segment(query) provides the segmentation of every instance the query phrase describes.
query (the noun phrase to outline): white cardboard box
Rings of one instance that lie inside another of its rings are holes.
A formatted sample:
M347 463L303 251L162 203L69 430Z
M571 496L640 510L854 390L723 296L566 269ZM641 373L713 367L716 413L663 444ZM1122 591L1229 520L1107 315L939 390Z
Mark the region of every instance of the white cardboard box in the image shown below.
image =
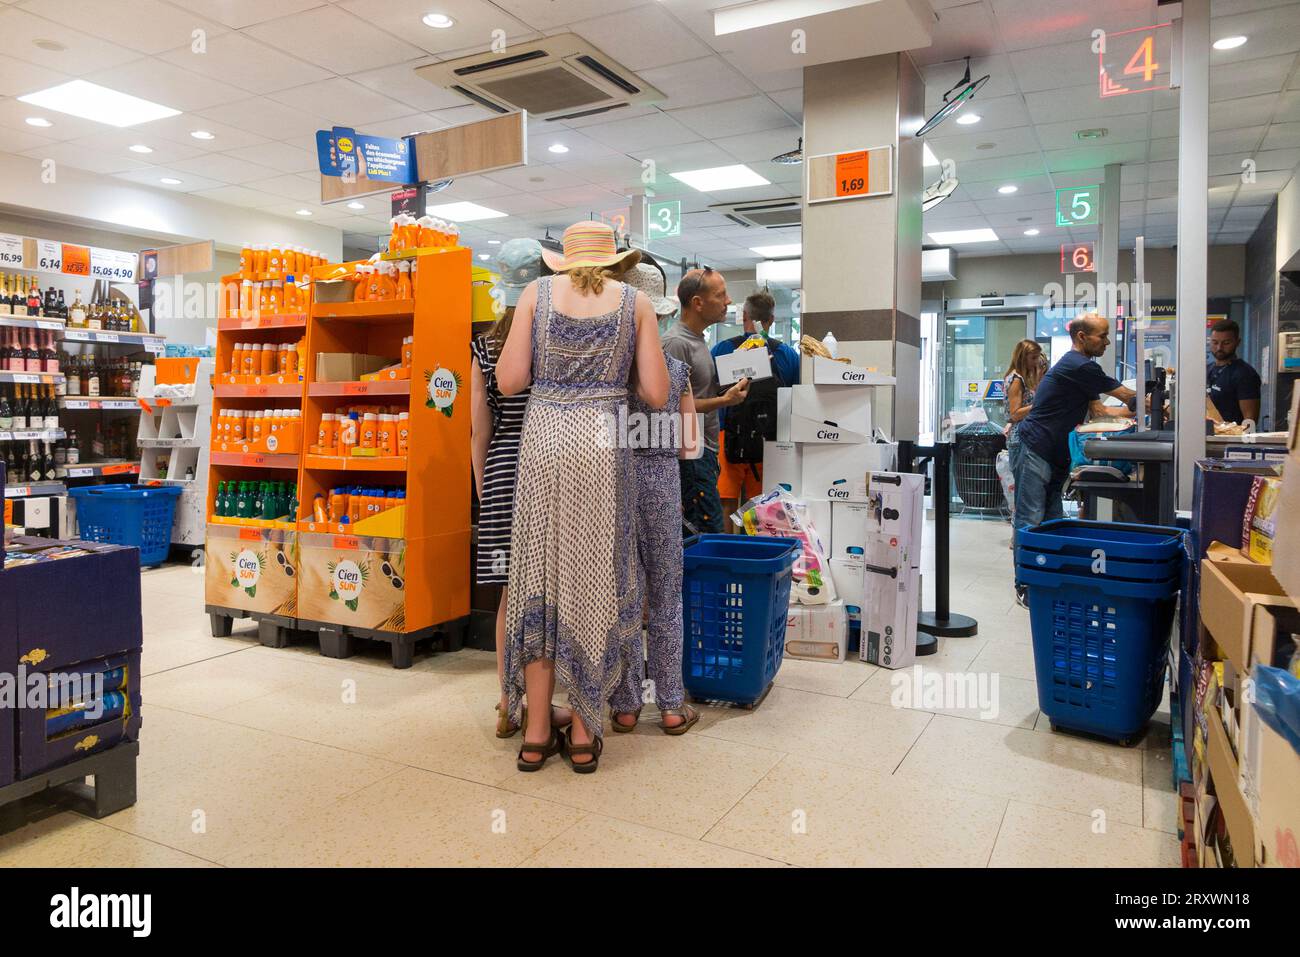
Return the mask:
M861 625L865 595L865 565L859 561L834 558L830 560L831 575L835 586L838 599L843 602L849 622L856 622Z
M770 356L768 349L750 349L746 350L737 350L730 354L716 357L715 361L720 383L724 385L731 385L744 378L755 379L771 378L772 374Z
M789 440L798 442L821 443L863 443L870 439L872 432L871 404L866 390L844 389L830 386L798 385L792 388L790 431Z
M864 442L849 444L807 444L803 447L801 484L804 494L836 501L868 502L866 473L889 470L895 467L897 447L895 443Z
M831 537L833 545L831 559L849 560L860 563L864 561L865 551L872 522L872 506L864 502L836 502L831 503Z
M790 442L792 393L792 387L782 387L777 389L777 442Z
M896 560L897 551L888 547L872 547L868 548L864 582L864 596L860 651L861 660L889 669L897 669L911 666L915 659L920 590L920 570L913 566L890 565L891 552Z
M812 358L812 383L820 384L870 386L896 386L896 377L847 363L817 356Z
M781 485L797 497L802 496L803 446L790 442L772 442L768 441L764 443L763 464L763 491L769 491Z
M846 656L847 636L847 624L846 611L843 602L837 600L828 604L815 606L791 605L787 617L784 656L791 658L837 662L843 662Z
M867 530L895 540L904 553L901 561L905 564L919 566L922 543L924 476L908 473L881 472L868 474L867 481L871 512Z

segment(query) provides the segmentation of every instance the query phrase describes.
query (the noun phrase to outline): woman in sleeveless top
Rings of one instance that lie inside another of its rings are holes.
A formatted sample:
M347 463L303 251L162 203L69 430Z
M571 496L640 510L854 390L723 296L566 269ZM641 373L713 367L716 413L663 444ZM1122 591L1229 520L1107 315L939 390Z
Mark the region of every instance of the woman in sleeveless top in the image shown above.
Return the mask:
M524 291L497 368L498 386L508 396L532 386L520 446L506 620L504 685L511 722L521 723L525 696L529 706L517 766L534 772L564 746L575 772L595 772L601 751L603 707L623 673L641 618L634 538L635 499L630 451L615 433L619 406L626 403L631 389L653 409L668 401L667 372L649 299L615 279L638 261L636 250L618 255L610 227L587 221L564 231L564 257L546 261L561 276L543 277ZM574 716L567 743L562 730L551 727L549 707L557 677L567 687Z
M1035 392L1046 370L1047 361L1040 345L1035 340L1023 339L1014 347L1011 363L1004 377L1006 388L1008 419L1007 444L1010 455L1010 464L1014 474L1017 463L1019 448L1018 428L1020 423L1030 412Z

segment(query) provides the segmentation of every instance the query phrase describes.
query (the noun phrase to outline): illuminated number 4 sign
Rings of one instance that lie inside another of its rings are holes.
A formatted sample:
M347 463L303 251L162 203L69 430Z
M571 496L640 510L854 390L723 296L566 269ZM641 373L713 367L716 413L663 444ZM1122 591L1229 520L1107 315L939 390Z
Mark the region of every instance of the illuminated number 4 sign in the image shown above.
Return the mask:
M1169 50L1169 22L1149 27L1106 34L1099 56L1100 96L1104 98L1168 88L1168 82L1157 82L1155 77L1169 68L1160 60L1163 55L1158 49Z
M1099 222L1101 191L1101 186L1091 186L1056 189L1056 225L1065 227L1072 226L1094 225Z

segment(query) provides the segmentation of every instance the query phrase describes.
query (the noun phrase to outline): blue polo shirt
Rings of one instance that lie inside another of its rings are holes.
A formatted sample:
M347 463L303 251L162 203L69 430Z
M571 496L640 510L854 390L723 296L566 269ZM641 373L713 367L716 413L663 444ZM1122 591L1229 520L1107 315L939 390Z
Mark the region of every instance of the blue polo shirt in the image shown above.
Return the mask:
M1018 434L1021 444L1046 461L1060 468L1068 468L1070 463L1069 438L1072 431L1085 420L1091 402L1120 387L1120 383L1105 373L1096 362L1077 351L1071 350L1047 372L1035 393L1030 413L1019 425Z

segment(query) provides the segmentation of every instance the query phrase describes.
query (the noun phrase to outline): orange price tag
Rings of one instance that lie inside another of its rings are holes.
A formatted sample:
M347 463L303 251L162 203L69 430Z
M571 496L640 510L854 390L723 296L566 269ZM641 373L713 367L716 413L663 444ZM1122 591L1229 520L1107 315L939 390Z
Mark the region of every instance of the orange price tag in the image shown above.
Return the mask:
M351 536L335 536L333 542L334 548L344 550L355 550L359 549L359 539Z
M835 184L837 197L864 195L869 191L868 179L869 155L867 151L857 151L835 155Z
M90 276L90 251L88 247L73 245L65 243L62 246L62 272L69 275Z
M102 475L110 475L125 474L133 470L132 464L119 464L106 466L102 470Z
M258 529L252 528L240 528L239 533L239 539L245 541L260 541L262 537L261 533Z
M253 454L249 454L242 456L241 465L248 466L257 466L262 464L264 460L264 456Z
M369 387L367 383L361 382L344 383L344 395L363 395L368 393Z

